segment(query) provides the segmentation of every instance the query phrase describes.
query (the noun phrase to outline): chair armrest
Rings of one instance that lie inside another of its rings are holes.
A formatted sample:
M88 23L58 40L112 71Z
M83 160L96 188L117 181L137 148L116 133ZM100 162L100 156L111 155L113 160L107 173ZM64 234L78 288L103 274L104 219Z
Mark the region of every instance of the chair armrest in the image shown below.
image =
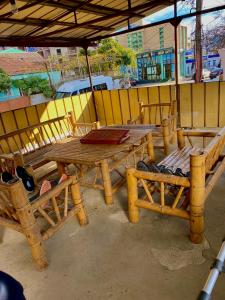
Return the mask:
M189 129L191 130L187 129L183 129L183 135L186 136L207 137L215 137L217 135L218 131L219 130L209 130Z
M136 169L131 168L127 171L132 173L132 175L139 179L149 180L150 181L157 182L161 182L165 183L172 184L185 187L190 187L190 182L187 178L174 175L172 175L161 173L155 173L143 171L136 170Z

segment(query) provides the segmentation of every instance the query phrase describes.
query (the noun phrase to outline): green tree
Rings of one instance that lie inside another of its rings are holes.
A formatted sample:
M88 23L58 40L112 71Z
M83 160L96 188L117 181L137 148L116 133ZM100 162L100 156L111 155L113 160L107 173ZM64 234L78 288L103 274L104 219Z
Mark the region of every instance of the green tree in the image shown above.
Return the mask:
M1 69L0 70L0 92L7 93L7 92L12 86L12 81L9 75L7 74L6 73L6 72Z
M13 81L13 85L18 88L19 88L22 93L28 96L35 94L42 93L45 97L50 98L53 94L53 92L49 85L49 83L47 79L43 79L37 76L33 76L27 78L16 80Z

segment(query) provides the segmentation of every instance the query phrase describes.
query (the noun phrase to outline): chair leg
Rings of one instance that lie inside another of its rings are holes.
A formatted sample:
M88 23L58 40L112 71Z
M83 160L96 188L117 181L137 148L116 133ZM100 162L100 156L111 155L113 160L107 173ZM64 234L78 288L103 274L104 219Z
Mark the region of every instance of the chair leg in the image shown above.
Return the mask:
M39 227L34 216L32 207L28 199L24 189L21 182L18 181L10 186L10 190L11 198L24 233L27 239L28 243L30 247L32 256L38 270L41 270L47 267L48 265L47 259L45 255L44 248L42 242L42 238Z
M135 205L135 201L136 201L138 197L137 186L137 179L134 175L133 173L135 169L128 169L127 172L127 181L128 199L128 205L129 219L131 223L137 223L139 220L139 208Z
M205 186L205 154L191 154L190 160L191 172L191 178L190 201L190 238L193 243L200 243L203 241L204 233L204 208Z
M74 177L74 181L72 185L71 184L71 189L72 197L75 207L77 207L78 210L77 215L78 220L80 224L80 225L84 225L88 224L88 219L87 215L86 210L83 204L81 195L80 191L80 187L78 182L75 176Z

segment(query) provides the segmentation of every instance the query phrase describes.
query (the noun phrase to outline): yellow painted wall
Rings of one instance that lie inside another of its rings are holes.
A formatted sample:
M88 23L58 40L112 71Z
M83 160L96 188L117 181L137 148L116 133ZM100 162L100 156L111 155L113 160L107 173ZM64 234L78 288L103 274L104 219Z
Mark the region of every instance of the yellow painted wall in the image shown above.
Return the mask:
M139 114L139 103L151 104L155 103L170 102L176 98L174 85L158 86L107 91L95 91L94 94L88 93L82 95L49 102L8 112L0 113L0 135L11 132L18 129L33 125L62 116L71 111L74 111L77 122L84 122L88 123L96 121L94 105L94 98L96 103L98 118L100 121L101 125L122 124L127 124L128 120L137 118ZM181 126L186 127L220 127L225 126L225 82L210 82L206 83L198 83L184 84L180 85L180 112ZM8 147L6 143L1 140L0 148L7 152ZM46 127L46 131L43 133L46 137L51 134L50 129ZM54 128L51 130L56 131L61 129L65 126L63 122L59 128ZM24 142L29 143L28 137L24 137ZM159 115L154 119L159 122ZM148 121L152 116L147 116ZM16 143L21 143L18 139ZM9 143L13 144L14 140Z

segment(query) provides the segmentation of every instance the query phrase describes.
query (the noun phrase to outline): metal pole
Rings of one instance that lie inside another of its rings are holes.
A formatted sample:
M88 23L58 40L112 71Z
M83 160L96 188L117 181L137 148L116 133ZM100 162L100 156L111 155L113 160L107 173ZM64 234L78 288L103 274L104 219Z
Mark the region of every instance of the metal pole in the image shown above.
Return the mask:
M88 72L88 73L90 84L91 89L93 98L94 109L96 118L96 121L99 121L98 118L96 103L95 98L93 84L91 75L91 71L88 57L88 47L86 46L84 47L83 48L85 52L86 61Z
M177 32L178 26L180 22L179 19L177 21L177 0L174 0L174 15L175 21L173 24L174 28L174 32L175 52L175 62L174 60L175 66L175 82L176 92L177 110L177 126L179 127L181 126L180 117L180 103L179 86L179 82L178 73L179 75L178 68L178 49Z
M225 253L225 241L223 241L223 243L218 254L216 259L213 265L211 270L204 287L200 293L198 300L210 300L211 298L211 294L217 280L217 279L221 272L224 272Z
M202 37L201 32L202 28L201 19L201 15L197 15L196 17L196 21L195 40L195 61L196 61L195 65L196 69L195 76L195 82L201 82L202 78L202 48L201 41ZM197 11L201 11L202 9L202 0L196 0L196 9Z

